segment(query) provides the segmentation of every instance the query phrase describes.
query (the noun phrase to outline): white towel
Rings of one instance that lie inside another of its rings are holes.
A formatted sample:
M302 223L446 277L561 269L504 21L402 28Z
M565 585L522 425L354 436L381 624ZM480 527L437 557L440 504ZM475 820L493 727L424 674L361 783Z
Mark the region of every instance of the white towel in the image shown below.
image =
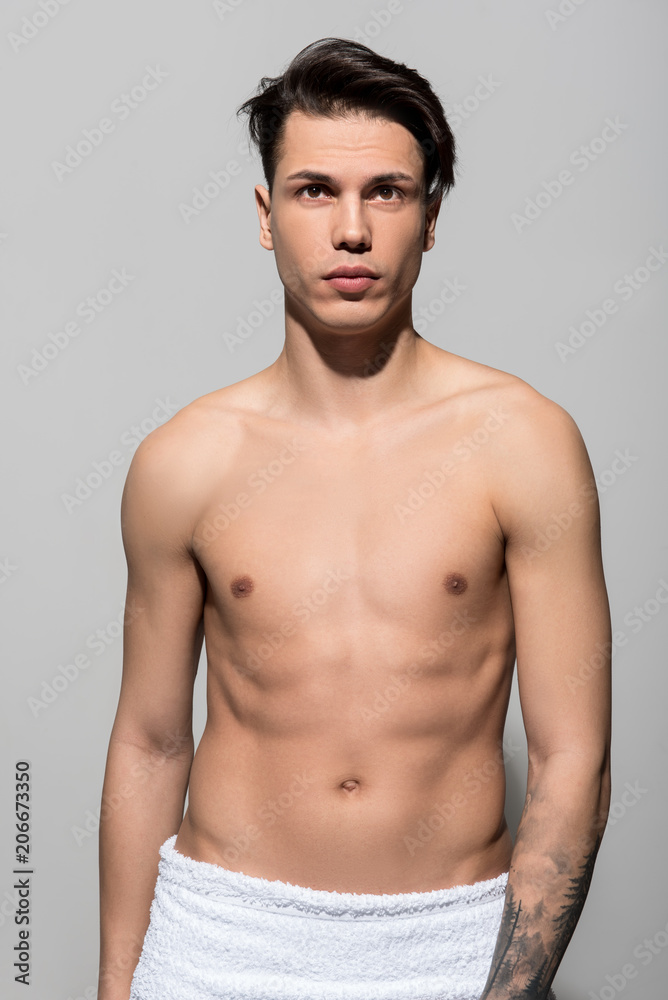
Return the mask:
M189 858L174 850L175 834L160 849L159 873L142 953L133 978L130 1000L434 1000L478 1000L489 972L504 903L507 873L474 884L430 891L394 894L337 893L251 876Z

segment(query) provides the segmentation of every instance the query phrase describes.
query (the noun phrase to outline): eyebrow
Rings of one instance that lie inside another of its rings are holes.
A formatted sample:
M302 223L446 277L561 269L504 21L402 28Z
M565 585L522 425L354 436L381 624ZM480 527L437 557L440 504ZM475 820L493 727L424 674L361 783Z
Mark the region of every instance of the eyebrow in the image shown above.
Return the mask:
M398 181L407 181L415 187L417 186L415 179L412 176L400 171L395 171L376 175L365 178L363 182L363 186L373 186L384 183ZM333 186L339 186L341 182L327 174L307 169L290 174L285 181L300 180L308 180Z

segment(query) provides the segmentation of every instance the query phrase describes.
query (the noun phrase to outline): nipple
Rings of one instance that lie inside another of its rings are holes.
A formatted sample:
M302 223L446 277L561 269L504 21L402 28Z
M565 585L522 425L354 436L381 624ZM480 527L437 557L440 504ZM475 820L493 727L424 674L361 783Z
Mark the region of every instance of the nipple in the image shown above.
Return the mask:
M231 584L230 588L233 595L238 598L242 598L249 595L253 589L253 580L248 576L242 576L235 579Z
M462 594L467 588L468 584L466 579L461 573L452 573L447 576L443 582L444 587L449 594L455 595Z

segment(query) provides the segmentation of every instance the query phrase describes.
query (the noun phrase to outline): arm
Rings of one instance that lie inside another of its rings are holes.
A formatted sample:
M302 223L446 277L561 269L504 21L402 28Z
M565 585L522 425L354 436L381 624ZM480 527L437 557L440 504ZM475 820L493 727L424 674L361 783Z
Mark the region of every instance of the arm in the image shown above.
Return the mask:
M188 493L190 478L178 458L181 443L179 425L171 421L149 435L138 447L128 473L121 508L122 533L128 568L121 693L110 739L103 790L100 829L100 928L101 932L99 1000L128 1000L132 976L141 951L158 871L158 847L180 827L193 752L192 719L193 688L202 642L201 620L205 587L203 576L191 553L188 511L193 509Z
M500 489L494 506L506 540L506 562L516 631L518 686L528 745L528 779L526 800L512 855L504 909L491 969L481 1000L545 1000L586 898L610 800L611 626L601 558L598 497L589 459L576 424L559 406L534 393L516 410L515 428L501 458Z

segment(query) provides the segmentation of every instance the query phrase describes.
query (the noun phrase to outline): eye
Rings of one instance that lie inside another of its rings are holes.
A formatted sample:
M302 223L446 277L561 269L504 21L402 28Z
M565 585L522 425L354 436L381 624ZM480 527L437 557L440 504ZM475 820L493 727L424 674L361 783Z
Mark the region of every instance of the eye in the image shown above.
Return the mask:
M322 191L323 189L322 185L317 184L313 184L304 187L300 189L296 192L298 196L302 195L306 192L318 191ZM317 198L312 198L309 196L307 196L307 200L321 200Z
M377 189L379 193L382 192L386 192L395 193L400 196L401 192L398 189L391 186L384 186ZM382 198L380 200L388 201L394 199Z
M317 194L326 190L323 185L317 184L312 184L303 187L296 191L296 196L299 197L305 196L306 200L324 200L317 196ZM378 200L389 202L403 199L403 192L399 189L392 186L384 185L377 188L375 193L384 195L389 193L390 197L381 196ZM313 192L317 192L315 197L312 197ZM396 194L396 198L391 196Z

